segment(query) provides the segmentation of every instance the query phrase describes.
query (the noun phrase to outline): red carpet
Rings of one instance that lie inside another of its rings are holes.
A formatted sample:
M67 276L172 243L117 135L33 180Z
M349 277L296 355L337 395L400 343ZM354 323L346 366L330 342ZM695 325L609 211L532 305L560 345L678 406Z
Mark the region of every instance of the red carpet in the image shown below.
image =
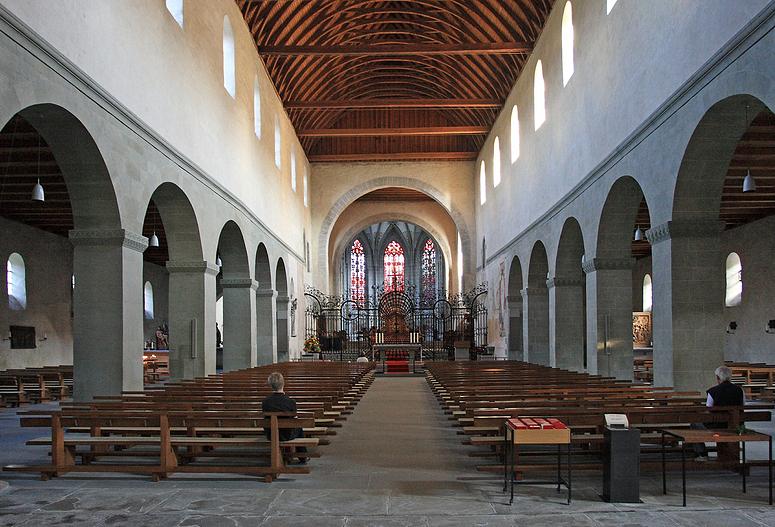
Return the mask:
M408 360L385 360L385 373L409 373L409 365Z

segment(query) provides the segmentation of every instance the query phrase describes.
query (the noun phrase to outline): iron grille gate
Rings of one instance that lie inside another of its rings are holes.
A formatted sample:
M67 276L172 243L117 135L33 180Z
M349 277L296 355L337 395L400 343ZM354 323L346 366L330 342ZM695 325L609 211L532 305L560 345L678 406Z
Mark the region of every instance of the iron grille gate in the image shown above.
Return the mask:
M486 285L482 284L468 293L439 299L432 302L420 302L410 286L406 286L403 291L384 291L384 286L378 289L377 302L369 301L358 303L346 297L327 295L309 286L305 292L306 305L305 314L305 340L314 336L319 339L322 360L353 361L361 354L372 357L372 347L381 333L384 343L420 343L423 357L416 357L424 361L450 360L454 353L455 343L467 342L472 360L487 351L487 308L484 300L487 292Z

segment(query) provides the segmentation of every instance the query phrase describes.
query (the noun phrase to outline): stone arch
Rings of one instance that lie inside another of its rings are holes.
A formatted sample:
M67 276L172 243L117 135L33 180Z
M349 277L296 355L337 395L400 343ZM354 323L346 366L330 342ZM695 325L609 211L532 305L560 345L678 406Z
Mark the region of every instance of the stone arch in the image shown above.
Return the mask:
M723 190L729 169L738 144L757 115L764 111L773 111L761 99L747 93L736 93L715 101L704 113L694 128L681 158L673 193L671 220L650 230L648 234L653 244L652 265L654 380L655 385L671 385L683 390L703 388L713 376L714 368L725 361L725 314L724 259L726 255L721 252L721 234L725 226L720 217Z
M472 240L468 225L462 215L450 206L449 202L444 193L432 185L417 179L405 177L382 177L370 180L354 187L339 198L332 206L321 223L320 231L318 235L318 264L320 276L327 280L328 272L328 245L333 227L336 221L348 206L361 196L373 191L389 187L396 187L416 190L424 193L431 197L443 207L451 217L459 233L463 251L464 269L468 275L475 267L473 255Z
M544 244L540 240L535 242L532 249L528 269L527 287L523 291L523 300L526 310L524 319L526 327L525 336L526 357L529 362L546 365L552 365L549 346L549 303L547 283L549 269L547 253Z
M169 258L167 269L169 273L169 326L170 374L172 379L190 378L214 373L216 365L215 334L215 299L217 267L204 259L199 221L193 206L185 192L173 182L165 182L158 186L149 198L148 203L153 202L158 210L167 243Z
M217 279L223 291L223 327L221 331L223 338L223 371L229 371L253 367L257 362L256 353L255 310L255 300L256 282L251 278L247 249L241 229L232 219L224 224L219 237L217 251L222 263Z
M289 360L289 312L288 279L285 264L282 258L279 258L276 265L275 280L277 296L275 301L276 307L276 316L277 354L277 362L285 362Z
M117 394L124 390L141 389L143 380L142 362L139 353L143 345L143 301L142 254L148 240L139 234L124 230L115 188L104 158L92 134L78 117L62 106L50 103L26 106L13 114L9 121L17 118L28 123L48 146L65 183L74 228L68 233L73 246L73 276L78 285L72 290L73 338L72 358L75 378L74 399L81 401L90 400L96 395Z
M523 311L522 290L524 289L523 282L523 272L521 263L518 256L514 256L511 261L509 269L508 288L508 295L507 299L509 314L508 355L509 360L524 360L523 323Z
M265 243L259 243L255 257L255 278L257 282L256 299L256 330L257 352L257 363L261 365L270 364L276 361L275 316L275 298L276 294L273 288L271 262Z
M555 276L549 280L549 312L554 315L550 317L550 355L554 356L557 367L579 371L585 370L587 361L586 342L585 276L582 267L582 259L584 255L584 237L579 223L574 217L570 217L564 222L557 248L555 266Z

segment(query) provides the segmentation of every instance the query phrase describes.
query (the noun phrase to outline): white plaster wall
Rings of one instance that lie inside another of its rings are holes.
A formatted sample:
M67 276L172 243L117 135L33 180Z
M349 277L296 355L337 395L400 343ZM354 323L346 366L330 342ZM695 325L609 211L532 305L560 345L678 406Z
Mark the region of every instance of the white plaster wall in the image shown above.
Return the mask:
M317 163L312 166L311 208L312 212L312 261L317 264L314 274L314 283L321 288L329 288L328 256L333 240L331 233L338 218L358 197L379 188L396 187L410 188L424 192L434 198L451 217L460 234L464 251L464 287L473 287L475 276L474 218L473 197L474 191L472 162L392 162L388 163Z
M143 315L144 327L144 340L155 339L155 332L156 328L164 324L168 324L169 286L169 274L165 268L149 262L143 262L143 286L147 281L151 283L153 289L154 299L154 317L151 319L147 319Z
M775 274L773 266L775 258L775 215L726 232L722 237L722 258L726 261L726 256L733 251L740 255L742 267L743 291L741 305L733 307L724 307L724 322L725 326L731 321L737 321L737 331L733 334L725 334L725 349L724 356L726 360L761 362L772 364L775 360L775 334L767 334L764 330L768 321L775 318ZM725 279L723 275L718 279L719 287L725 288Z
M0 5L4 6L86 73L93 81L121 103L216 182L233 194L299 255L303 254L301 225L306 224L302 180L309 167L291 124L256 52L254 43L235 3L230 0L185 1L184 26L180 28L160 0L134 0L130 2L103 0L0 0ZM222 32L224 15L228 15L235 34L237 85L236 98L232 98L223 87L222 60ZM262 101L262 134L259 140L254 133L253 114L253 86L257 75ZM282 134L282 162L279 171L274 164L274 116L279 118ZM297 153L297 192L292 192L290 181L290 149Z
M73 364L72 352L73 344L71 307L72 247L67 239L21 224L0 218L0 259L3 271L2 288L0 292L0 334L6 340L11 325L35 326L37 340L47 336L47 340L37 342L37 348L28 350L10 349L10 341L0 340L0 370L18 368ZM6 275L6 265L9 255L14 252L19 253L24 259L26 271L27 308L20 311L9 310Z
M605 0L578 0L573 3L575 72L566 86L562 85L561 52L561 22L565 1L557 2L537 43L491 132L477 162L476 186L477 240L486 235L490 255L502 248L578 184L724 44L767 4L767 0L732 2L725 0L620 0L607 16ZM533 86L535 63L541 59L546 85L547 119L538 131L534 131ZM514 104L519 107L521 155L513 165L510 158L510 115ZM502 183L493 189L492 172L493 141L500 136ZM483 159L487 168L487 204L479 208L478 167Z

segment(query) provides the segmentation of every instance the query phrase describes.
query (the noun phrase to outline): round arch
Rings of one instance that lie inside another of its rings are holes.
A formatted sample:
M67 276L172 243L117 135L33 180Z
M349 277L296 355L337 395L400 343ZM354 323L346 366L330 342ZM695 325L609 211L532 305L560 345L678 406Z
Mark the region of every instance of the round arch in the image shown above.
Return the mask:
M586 341L586 282L581 260L584 256L584 239L580 224L575 217L569 217L564 222L557 248L554 269L556 274L550 281L549 307L554 316L550 323L550 356L553 356L557 367L579 371L586 369L587 362Z
M528 266L528 274L525 303L527 322L526 357L529 362L546 365L550 365L551 360L549 344L549 301L547 283L547 277L549 270L547 253L544 243L538 239L533 245Z
M519 257L515 255L511 260L508 273L508 295L507 299L509 316L508 349L508 358L512 360L524 360L523 323L523 310L522 293L524 280L523 269Z
M276 305L276 316L275 320L276 324L277 346L277 362L285 362L289 360L289 314L288 279L285 264L282 258L279 258L276 265L275 277L277 296L275 301Z
M390 187L406 188L422 192L431 197L445 209L452 219L460 236L463 253L464 267L468 274L474 269L472 256L473 251L471 234L465 220L461 214L452 208L444 193L434 186L420 180L406 177L382 177L370 180L354 187L340 197L331 207L321 223L320 231L318 237L318 265L321 275L327 279L329 269L328 264L328 246L333 228L337 220L347 207L360 197L372 191Z

